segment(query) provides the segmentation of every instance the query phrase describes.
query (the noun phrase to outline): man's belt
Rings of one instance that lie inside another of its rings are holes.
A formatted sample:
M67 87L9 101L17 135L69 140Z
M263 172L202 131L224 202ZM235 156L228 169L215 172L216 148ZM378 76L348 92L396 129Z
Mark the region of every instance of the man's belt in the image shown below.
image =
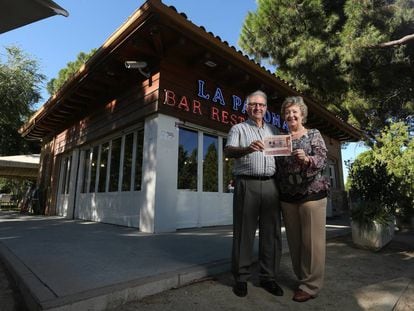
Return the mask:
M237 177L242 179L255 180L267 180L272 179L275 177L273 176L258 176L242 175L238 175Z

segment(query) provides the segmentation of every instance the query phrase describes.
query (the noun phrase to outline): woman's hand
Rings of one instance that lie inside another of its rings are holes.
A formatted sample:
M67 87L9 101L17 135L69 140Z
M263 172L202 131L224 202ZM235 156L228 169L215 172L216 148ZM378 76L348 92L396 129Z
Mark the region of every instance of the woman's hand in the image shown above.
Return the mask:
M306 154L303 149L297 149L292 151L292 156L294 156L299 162L304 164L308 164L310 163L310 159L309 158Z

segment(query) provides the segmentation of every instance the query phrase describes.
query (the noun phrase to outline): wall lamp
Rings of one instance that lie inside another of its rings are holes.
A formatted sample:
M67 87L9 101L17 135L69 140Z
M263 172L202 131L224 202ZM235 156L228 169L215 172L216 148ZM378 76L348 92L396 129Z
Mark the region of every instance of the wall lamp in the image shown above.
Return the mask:
M125 67L128 69L138 69L138 70L144 77L148 78L150 77L150 73L149 72L145 72L142 70L148 66L148 64L144 61L125 61Z
M209 67L212 68L216 67L217 65L216 63L210 60L206 60L204 64Z

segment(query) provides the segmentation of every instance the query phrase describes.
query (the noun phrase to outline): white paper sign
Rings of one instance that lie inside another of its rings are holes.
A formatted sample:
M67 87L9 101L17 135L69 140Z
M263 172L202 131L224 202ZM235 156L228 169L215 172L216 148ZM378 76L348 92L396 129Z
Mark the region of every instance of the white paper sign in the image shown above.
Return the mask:
M272 136L269 136L264 138L264 146L265 144L264 151L263 151L265 156L290 156L292 151L291 135L276 135Z

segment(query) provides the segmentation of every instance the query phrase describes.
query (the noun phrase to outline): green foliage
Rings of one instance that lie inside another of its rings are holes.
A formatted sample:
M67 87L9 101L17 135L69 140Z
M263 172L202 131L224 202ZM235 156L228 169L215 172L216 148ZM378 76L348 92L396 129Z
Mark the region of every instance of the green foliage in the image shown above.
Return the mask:
M232 158L225 158L223 162L223 191L225 192L229 192L228 186L231 184L234 184L234 177L232 172L234 164L234 159Z
M395 123L388 127L383 131L378 139L378 144L374 147L374 151L378 160L386 164L388 175L393 176L394 180L398 187L398 192L396 195L398 207L397 213L407 216L414 214L414 138L409 136L408 127L401 122L398 123Z
M351 215L352 220L358 223L361 228L368 228L373 226L375 222L381 224L386 224L393 220L392 215L388 210L383 207L379 201L368 201L364 202L359 202L352 206Z
M15 179L1 178L0 176L0 193L5 193L12 194L16 196L17 200L21 200L23 197L28 188L29 188L33 185L33 181L31 181L24 179Z
M68 80L79 70L82 65L86 63L89 58L96 52L96 49L92 49L89 53L80 52L78 55L76 60L72 62L68 62L66 67L60 70L57 78L52 78L47 84L47 89L50 95L54 94L62 87L64 83Z
M389 120L402 120L414 112L413 102L414 94L414 58L414 40L381 48L382 43L393 41L414 33L414 4L413 0L369 1L349 0L331 1L315 0L309 1L287 0L258 0L257 12L249 12L245 20L238 43L243 50L257 61L267 60L278 68L277 75L295 85L298 89L325 104L329 109L354 125L376 136Z
M208 147L203 164L203 191L208 192L218 192L218 158L217 147L215 143L211 143Z
M178 156L178 179L177 183L178 189L186 189L194 191L197 191L197 149L195 149L189 154L185 149L183 145L179 145Z
M351 201L355 203L355 209L353 206L352 217L358 218L361 222L370 220L385 220L387 215L400 215L409 216L413 214L414 210L414 139L409 137L408 132L408 128L404 123L401 122L392 124L381 132L377 142L371 150L361 153L351 166L348 179Z
M375 155L373 150L369 150L359 155L351 167L348 178L350 185L350 196L353 203L351 211L351 217L361 223L368 222L372 220L383 222L386 215L394 214L396 207L395 196L398 195L398 188L393 177L388 174L386 169L386 165L376 160Z
M33 112L33 106L41 99L40 88L46 76L39 73L39 66L36 60L25 54L18 47L5 47L5 60L0 57L0 96L1 100L0 105L0 155L11 155L29 153L39 153L39 147L37 144L29 143L18 134L18 130Z

